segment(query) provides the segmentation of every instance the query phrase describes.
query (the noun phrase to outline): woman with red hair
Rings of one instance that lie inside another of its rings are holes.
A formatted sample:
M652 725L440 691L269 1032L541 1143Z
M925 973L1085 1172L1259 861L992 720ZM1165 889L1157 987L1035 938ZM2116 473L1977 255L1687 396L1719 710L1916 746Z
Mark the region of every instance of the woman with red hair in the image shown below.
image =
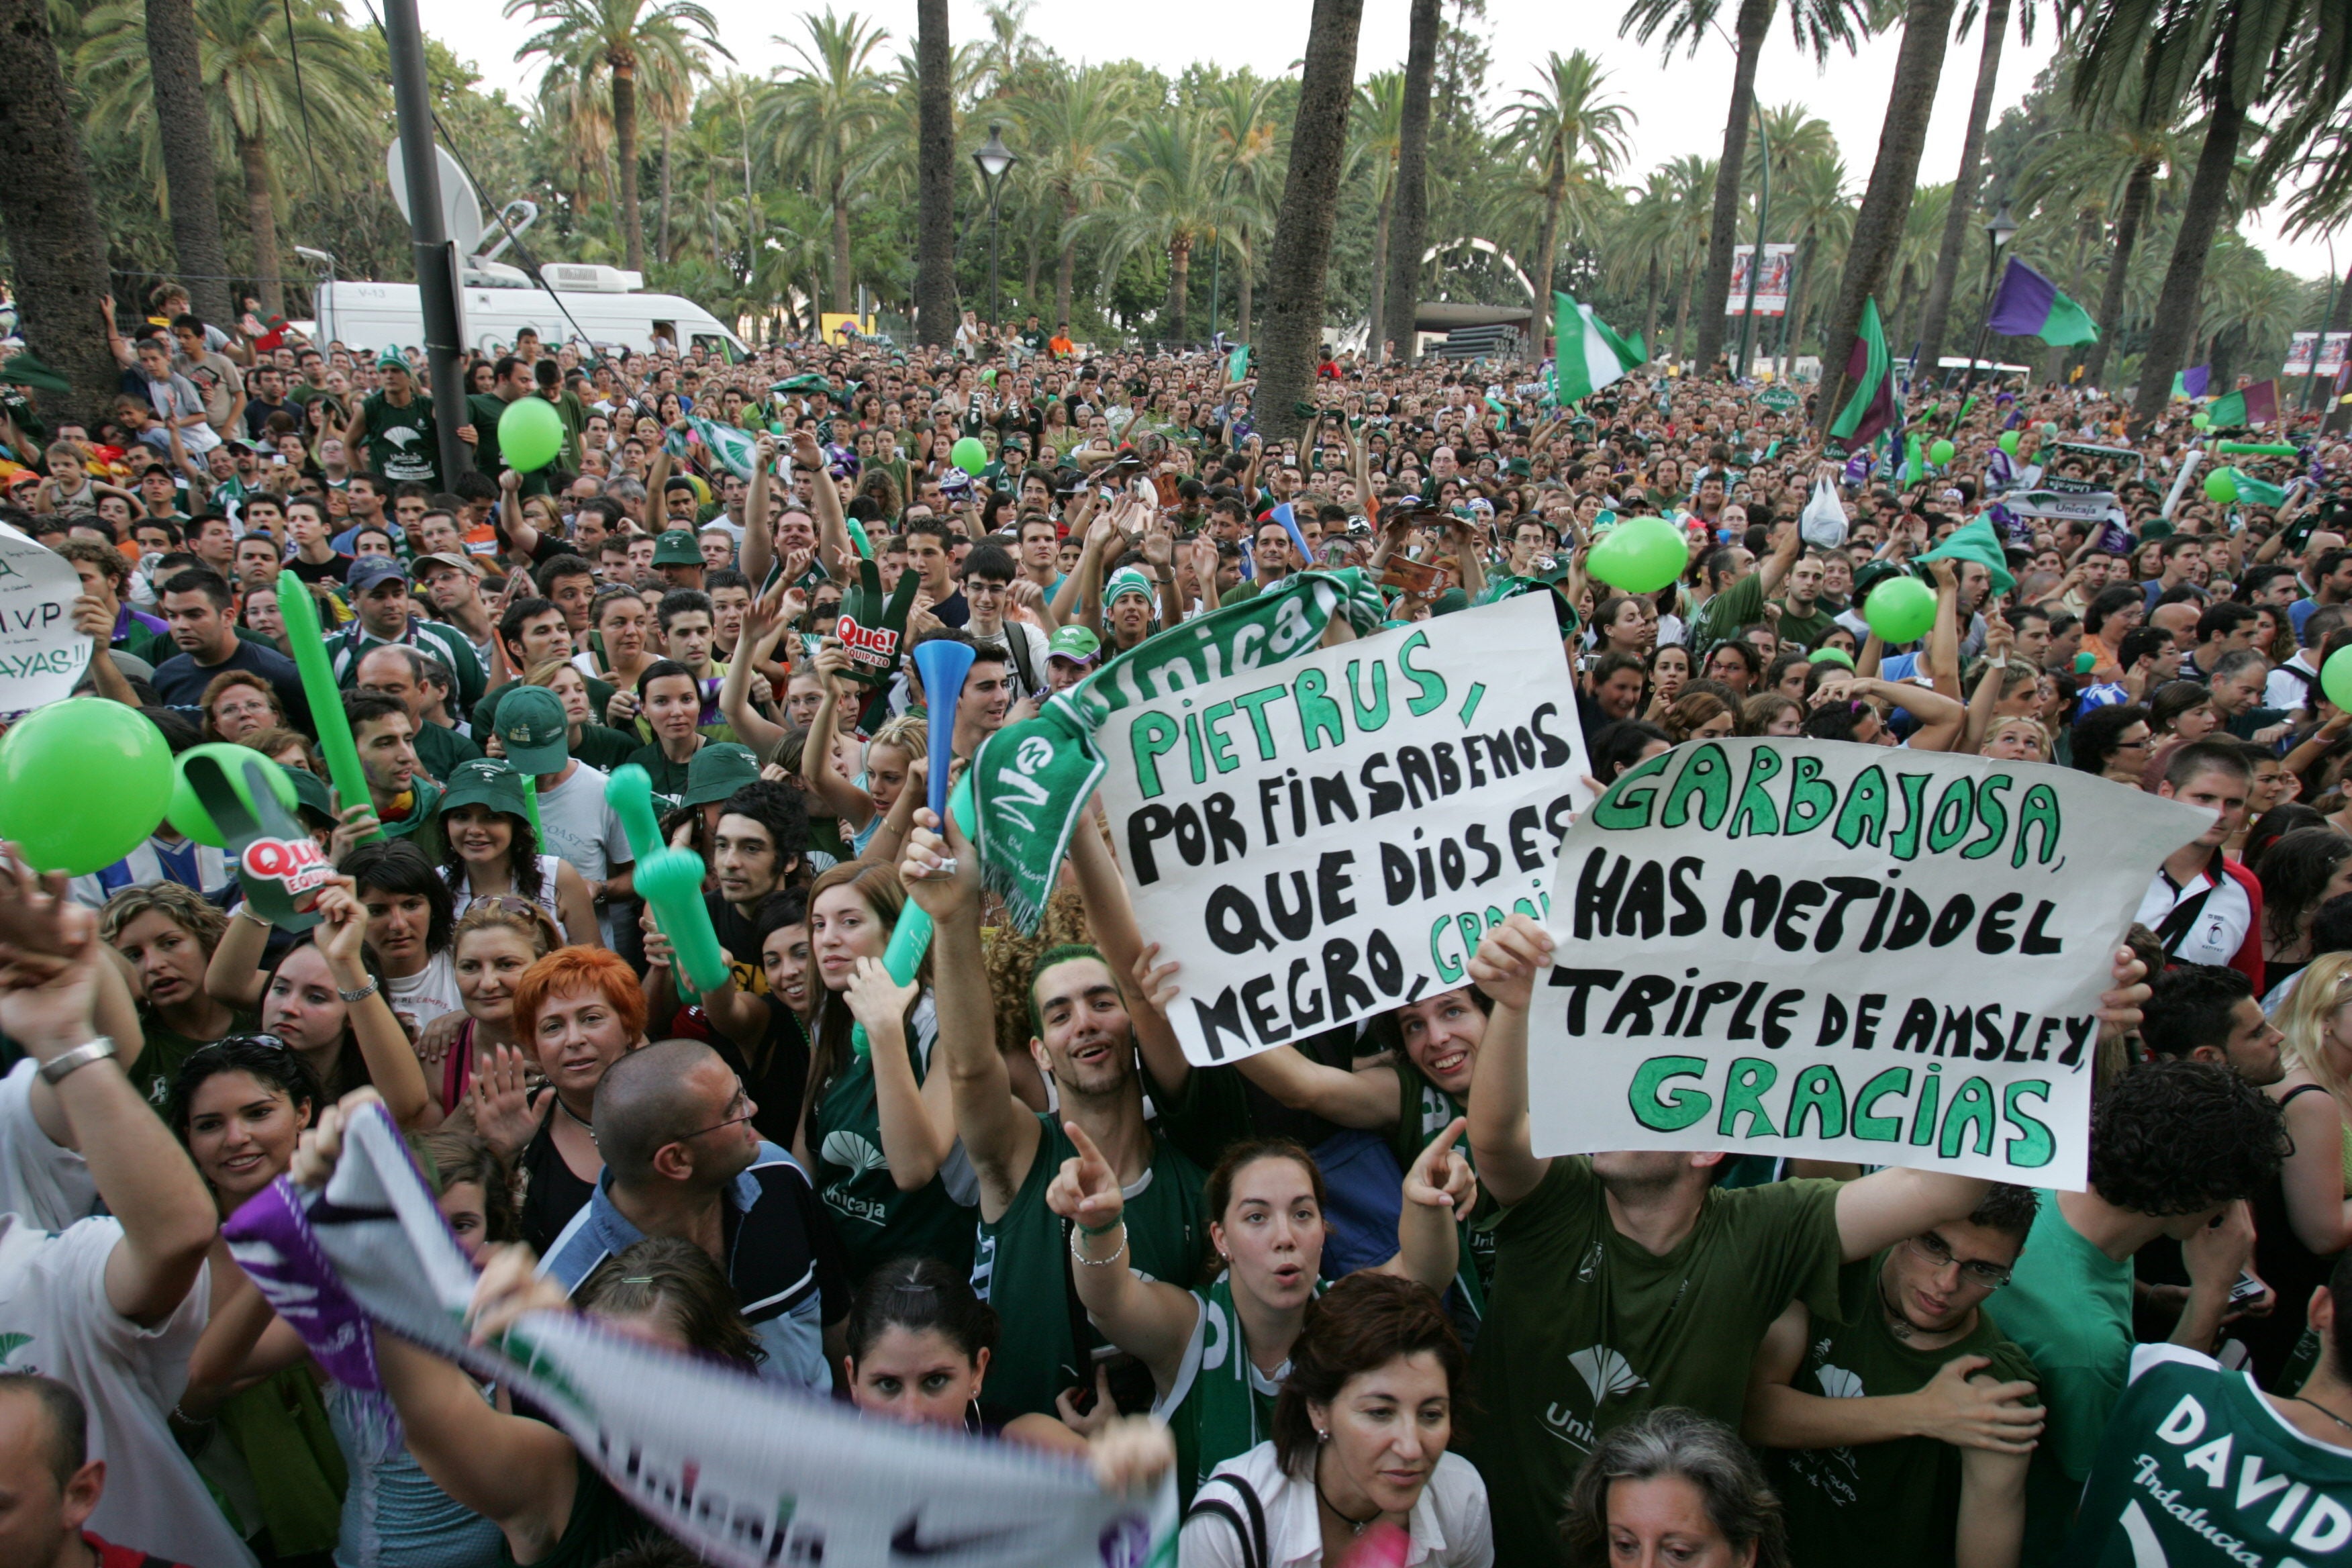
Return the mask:
M499 1047L481 1063L467 1097L477 1131L517 1170L517 1204L521 1238L542 1254L592 1195L604 1164L592 1133L594 1090L612 1063L646 1043L646 1002L636 975L625 960L607 949L570 945L534 962L514 984L511 1023L520 1048ZM534 1096L525 1090L525 1061L535 1062L547 1086Z

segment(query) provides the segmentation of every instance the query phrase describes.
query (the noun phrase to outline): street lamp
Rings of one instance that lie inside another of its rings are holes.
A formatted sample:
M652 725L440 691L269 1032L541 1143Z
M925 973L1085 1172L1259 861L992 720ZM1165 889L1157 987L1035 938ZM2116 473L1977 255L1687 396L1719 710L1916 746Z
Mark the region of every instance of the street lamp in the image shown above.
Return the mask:
M1998 281L1997 266L1999 255L2019 230L2004 198L1983 227L1988 242L1988 264L1987 281L1979 336L1971 359L1967 386L1972 390L1977 384L1990 325L1990 310ZM1921 368L1915 366L1913 374L1916 384Z
M990 233L989 282L992 328L1001 324L998 206L1003 180L1018 161L1017 155L1002 142L1000 124L992 123L989 140L972 153L972 159L981 173L988 196Z

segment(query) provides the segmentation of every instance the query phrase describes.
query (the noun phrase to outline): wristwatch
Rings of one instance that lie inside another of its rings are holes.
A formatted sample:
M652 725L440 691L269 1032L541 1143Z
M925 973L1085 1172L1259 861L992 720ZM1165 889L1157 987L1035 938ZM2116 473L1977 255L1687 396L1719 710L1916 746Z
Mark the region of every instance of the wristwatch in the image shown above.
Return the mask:
M43 1080L54 1085L80 1068L99 1060L117 1057L117 1045L110 1037L100 1035L41 1065L38 1070Z

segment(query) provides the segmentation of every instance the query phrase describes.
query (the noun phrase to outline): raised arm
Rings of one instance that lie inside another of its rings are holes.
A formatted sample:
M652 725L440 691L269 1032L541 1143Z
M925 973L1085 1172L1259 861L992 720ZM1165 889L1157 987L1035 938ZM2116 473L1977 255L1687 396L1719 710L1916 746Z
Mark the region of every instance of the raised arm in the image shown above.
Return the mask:
M867 793L843 775L834 755L834 742L848 662L847 651L836 637L825 637L814 662L823 688L821 702L803 743L801 763L803 780L818 801L854 829L863 829L874 817L874 804Z
M1340 1126L1362 1130L1378 1130L1396 1125L1401 1108L1399 1078L1394 1068L1384 1065L1352 1070L1324 1065L1286 1044L1242 1058L1236 1065L1243 1076L1286 1107L1308 1112ZM1146 948L1147 955L1157 956L1157 943ZM1177 965L1163 966L1171 975Z
M230 920L208 963L204 983L207 995L238 1012L253 1012L261 1001L267 983L260 967L272 925L249 904L243 904Z
M1113 972L1130 996L1129 1016L1141 1058L1158 1088L1171 1098L1181 1095L1192 1070L1164 1014L1165 1001L1173 998L1173 963L1151 971L1149 960L1158 952L1157 943L1147 949L1118 866L1092 813L1088 813L1072 837L1070 865L1077 881L1087 926Z
M753 472L747 490L744 531L740 549L740 566L755 589L764 583L775 558L772 531L768 518L776 447L773 436L763 432L755 439Z
M895 1185L903 1193L927 1186L947 1162L957 1138L950 1075L933 1072L920 1084L916 1079L907 1033L906 1014L919 994L917 983L898 985L877 958L860 959L845 996L854 1018L865 1027L869 1044L877 1107L879 1141Z
M1496 1003L1483 1040L1469 1107L1468 1128L1474 1163L1487 1190L1507 1208L1532 1194L1549 1171L1550 1161L1532 1154L1527 1064L1528 1014L1538 971L1552 964L1553 940L1535 920L1516 912L1486 932L1469 964L1471 980Z
M1171 1284L1143 1279L1131 1268L1122 1194L1114 1170L1082 1127L1073 1121L1063 1125L1079 1152L1066 1161L1047 1189L1047 1205L1054 1214L1073 1222L1071 1279L1089 1318L1113 1344L1146 1363L1162 1394L1172 1388L1200 1310L1190 1292Z
M364 999L349 1005L349 1023L374 1088L404 1131L422 1131L438 1123L443 1109L433 1100L420 1060L378 982L368 973L362 957L367 914L350 878L337 876L320 889L317 907L323 918L315 939L333 983L344 995L366 990Z
M793 467L808 476L812 515L817 526L819 562L835 581L845 581L851 564L856 558L848 534L842 502L813 430L803 428L794 432Z
M1459 1268L1459 1228L1455 1218L1475 1205L1475 1185L1467 1163L1455 1147L1466 1125L1465 1119L1456 1118L1423 1149L1403 1178L1398 1233L1400 1251L1380 1269L1415 1280L1440 1296L1453 1284Z
M803 596L789 582L779 582L772 590L754 602L741 617L733 658L728 666L719 698L720 710L740 741L758 753L766 754L788 736L789 731L760 712L750 698L750 685L761 647L770 633L779 631L792 617L792 605Z

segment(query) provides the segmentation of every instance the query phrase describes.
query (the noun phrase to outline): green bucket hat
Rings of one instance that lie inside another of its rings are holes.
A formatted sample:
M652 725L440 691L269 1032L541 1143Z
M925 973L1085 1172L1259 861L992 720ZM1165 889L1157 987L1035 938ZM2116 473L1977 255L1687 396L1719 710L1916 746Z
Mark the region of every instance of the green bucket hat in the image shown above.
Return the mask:
M568 760L568 721L561 699L544 687L520 686L505 695L496 710L496 730L509 762L519 772L541 776L561 771Z
M713 742L698 751L689 763L688 786L679 805L697 805L724 801L742 786L758 780L760 770L755 755L746 747L732 742Z
M292 786L299 815L315 816L321 826L332 826L335 821L331 791L327 781L307 768L287 767L284 771Z
M2006 595L2015 587L2015 578L2008 569L2004 552L1989 517L1980 516L1955 531L1940 545L1919 555L1917 561L1950 560L1978 563L1988 568L1994 592Z
M435 807L437 813L445 815L454 808L468 805L482 805L495 811L528 820L530 814L523 791L522 775L504 760L479 757L462 763L451 773L446 790Z
M684 529L670 529L657 534L652 564L657 566L677 564L688 565L700 565L704 563L693 533Z

